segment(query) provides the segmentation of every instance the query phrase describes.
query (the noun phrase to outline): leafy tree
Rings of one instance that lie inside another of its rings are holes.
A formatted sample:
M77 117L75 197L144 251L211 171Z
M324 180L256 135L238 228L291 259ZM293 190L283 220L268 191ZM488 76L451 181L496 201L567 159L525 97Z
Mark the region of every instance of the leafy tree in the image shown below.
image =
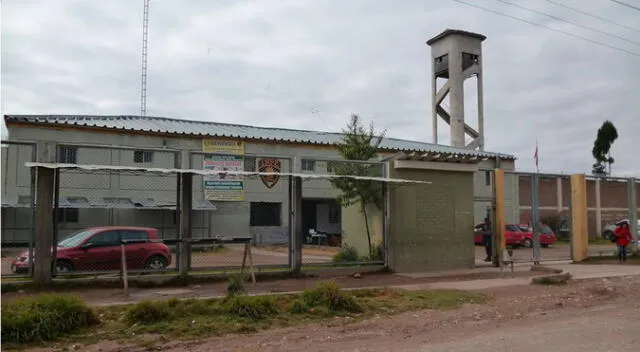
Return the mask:
M337 201L344 207L359 205L364 217L370 257L373 252L367 209L367 205L372 204L381 209L383 204L382 185L377 181L346 178L331 179L331 184L342 192ZM375 135L373 122L367 130L363 125L358 115L352 113L347 127L343 130L344 136L342 142L337 145L339 152L344 159L348 160L369 161L377 157L377 152L387 130ZM338 175L379 177L381 169L379 164L339 162L332 165L333 172Z
M614 158L611 157L610 152L611 146L618 137L617 130L611 121L606 120L598 130L592 151L592 154L596 161L593 165L593 169L592 173L596 175L607 175L606 164L609 166L609 175L611 172L611 166L614 162Z

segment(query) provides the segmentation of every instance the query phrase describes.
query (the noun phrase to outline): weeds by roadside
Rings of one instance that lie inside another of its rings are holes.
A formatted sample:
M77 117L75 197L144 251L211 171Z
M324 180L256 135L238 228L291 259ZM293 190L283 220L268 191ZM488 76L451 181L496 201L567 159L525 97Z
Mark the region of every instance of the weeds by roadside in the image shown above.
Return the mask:
M465 303L476 304L484 303L487 298L482 294L458 291L407 291L391 289L381 289L344 291L334 282L321 282L315 287L296 295L250 296L240 293L229 294L226 298L200 300L196 299L160 301L146 301L127 306L100 307L92 311L82 305L78 312L89 312L85 320L81 320L72 328L66 330L60 329L59 334L42 336L36 339L15 341L42 341L60 339L64 341L90 343L96 340L134 338L143 334L161 335L170 338L188 339L232 333L246 333L276 327L282 327L308 323L339 316L352 317L349 322L379 314L394 314L411 310L456 308ZM15 319L15 315L5 317L7 311L17 312L19 307L3 307L3 342L5 342L5 319ZM82 327L93 326L95 317L99 318L100 325L89 330ZM65 334L75 334L65 338Z
M8 304L2 304L1 334L3 343L27 343L37 341L43 341L54 340L66 334L98 324L98 320L94 312L79 299L71 296L41 295L43 296L23 298Z

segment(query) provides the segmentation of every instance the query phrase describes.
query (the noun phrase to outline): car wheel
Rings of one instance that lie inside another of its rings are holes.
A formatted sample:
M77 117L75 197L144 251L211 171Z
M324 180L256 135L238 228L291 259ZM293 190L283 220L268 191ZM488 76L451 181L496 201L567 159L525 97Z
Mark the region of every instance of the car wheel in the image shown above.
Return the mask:
M145 265L145 268L149 270L159 271L160 270L165 270L167 266L167 261L165 257L155 255L157 256L155 256L150 257Z
M68 273L74 271L74 267L73 267L72 263L69 262L65 260L60 260L62 261L56 261L56 268L55 266L56 273L61 274Z
M544 248L548 248L549 246L549 244L541 244L541 247Z
M527 238L524 242L524 246L527 248L531 248L533 247L533 243L531 239Z

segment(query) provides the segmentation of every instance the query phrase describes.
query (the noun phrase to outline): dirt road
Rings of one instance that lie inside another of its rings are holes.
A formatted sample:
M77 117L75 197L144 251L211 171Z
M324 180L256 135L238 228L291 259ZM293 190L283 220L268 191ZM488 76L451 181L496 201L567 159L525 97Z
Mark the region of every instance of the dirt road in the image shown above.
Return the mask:
M606 279L581 280L565 286L514 286L483 290L494 299L486 305L470 305L454 310L422 310L389 317L376 317L355 324L339 317L323 324L304 325L290 328L266 330L253 334L220 337L197 341L177 341L162 343L162 339L151 337L143 344L129 345L107 341L92 346L81 346L82 351L147 351L151 348L166 351L220 352L243 351L303 351L307 352L356 351L385 352L389 351L478 352L502 350L511 352L618 351L637 351L640 347L640 276ZM38 351L55 351L56 349L42 349Z

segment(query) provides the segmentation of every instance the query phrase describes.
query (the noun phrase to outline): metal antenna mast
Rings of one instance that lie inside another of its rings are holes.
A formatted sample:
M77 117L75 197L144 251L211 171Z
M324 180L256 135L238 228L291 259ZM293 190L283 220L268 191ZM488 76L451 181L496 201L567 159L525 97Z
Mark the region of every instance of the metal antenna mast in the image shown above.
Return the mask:
M147 79L147 59L148 37L149 6L150 0L144 0L143 24L142 45L142 54L141 77L141 116L146 116L146 101Z

